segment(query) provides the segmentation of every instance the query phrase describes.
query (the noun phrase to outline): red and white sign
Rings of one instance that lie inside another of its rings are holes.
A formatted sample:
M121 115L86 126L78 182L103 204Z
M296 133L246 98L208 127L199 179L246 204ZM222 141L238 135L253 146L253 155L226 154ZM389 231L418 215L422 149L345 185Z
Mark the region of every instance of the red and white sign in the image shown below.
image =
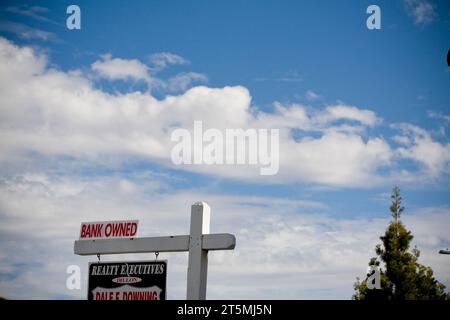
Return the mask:
M137 236L138 228L138 220L124 220L122 221L115 221L93 222L84 222L81 224L80 237L81 240L93 239L112 238L132 238Z

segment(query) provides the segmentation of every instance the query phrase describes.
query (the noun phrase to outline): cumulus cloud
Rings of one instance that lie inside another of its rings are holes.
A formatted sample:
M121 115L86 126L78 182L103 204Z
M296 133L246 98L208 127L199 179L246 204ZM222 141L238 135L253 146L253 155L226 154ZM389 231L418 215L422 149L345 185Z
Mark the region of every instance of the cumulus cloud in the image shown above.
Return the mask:
M158 79L155 83L155 87L166 92L173 93L177 93L184 92L195 85L203 84L207 82L208 78L205 74L200 73L196 72L183 72L179 73L165 81L165 80Z
M399 144L409 146L411 142L409 137L405 136L397 135L393 137L392 136L392 141L393 140Z
M434 21L437 16L437 11L436 13L435 7L430 1L426 0L404 0L404 4L406 8L407 13L414 18L414 22L416 25L420 25L424 26L430 24Z
M206 75L196 72L182 72L175 75L166 80L154 76L160 71L171 65L188 63L188 61L177 55L169 53L159 53L151 56L151 61L154 67L150 67L138 60L134 59L113 58L111 54L105 54L101 56L101 60L95 61L91 66L92 71L99 77L109 80L120 80L145 81L148 87L168 93L176 93L183 92L195 85L206 83L208 79Z
M275 102L275 113L260 113L258 122L266 126L278 126L301 129L307 131L319 131L334 130L338 127L332 126L341 121L345 121L349 119L350 123L343 122L347 125L339 127L343 131L352 131L360 125L372 127L382 122L382 119L377 116L373 111L342 104L330 105L323 110L313 109L300 104L295 104L285 105Z
M414 160L421 164L430 177L435 178L439 177L444 173L449 173L450 153L450 143L441 143L434 141L428 132L416 126L409 124L404 123L393 125L394 128L399 128L405 134L397 138L397 140L401 139L407 145L398 149L397 153L402 157Z
M324 116L326 121L331 121L343 119L357 121L364 125L370 126L374 126L382 121L376 115L373 111L367 110L362 110L357 108L353 106L339 105L335 105L337 106L328 107Z
M352 293L352 284L357 276L364 276L369 258L374 255L374 248L387 225L388 218L368 218L338 219L328 214L330 209L319 202L261 197L216 195L198 189L164 192L164 183L170 183L171 176L163 179L155 175L127 176L122 175L85 177L29 172L0 180L0 252L8 255L0 255L0 294L12 298L71 298L86 299L87 264L97 258L73 255L73 241L78 237L81 220L140 219L140 236L188 234L190 205L197 200L206 200L212 207L211 232L230 232L236 234L237 245L234 251L211 252L209 256L208 299L269 298L332 298L349 299ZM421 262L431 266L439 280L449 284L448 270L450 261L436 254L439 247L450 241L447 227L450 222L450 210L446 208L427 208L415 213L405 212L404 221L415 236L414 242L422 251ZM170 271L168 286L169 299L184 299L188 256L182 253L162 254L160 259L169 259ZM82 268L82 289L71 291L66 288L66 267L73 263ZM152 260L154 255L102 256L102 260Z
M182 65L189 64L188 60L180 56L173 53L167 52L159 52L161 53L156 53L149 56L149 60L154 65L153 69L156 71L160 71L171 65Z
M134 59L129 60L129 59L112 58L111 54L106 54L101 56L102 60L95 61L91 66L92 70L96 72L100 76L105 78L109 80L132 80L136 81L143 80L149 83L152 81L149 74L149 68L144 64L138 60Z
M178 95L169 95L160 101L147 92L107 93L96 87L95 83L81 72L66 72L50 67L46 57L27 47L20 47L2 38L0 42L0 92L2 99L0 110L0 145L2 149L0 160L5 167L33 158L69 157L96 163L141 158L169 167L173 167L170 156L174 142L170 141L171 132L176 128L185 128L191 131L195 120L202 120L205 128L224 130L230 128L276 128L280 130L280 168L278 176L264 177L266 183L308 182L336 186L369 186L383 183L386 177L379 170L388 170L394 162L406 158L423 164L431 169L430 173L446 172L449 163L441 160L431 160L423 154L426 148L432 148L435 158L447 153L448 145L435 141L429 136L424 138L416 137L417 144L394 150L382 136L368 135L368 130L380 125L382 121L373 111L339 103L322 109L316 109L297 104L284 105L276 102L272 113L259 111L252 106L250 92L242 86L211 88L204 86L193 87ZM137 60L126 60L104 56L101 60L93 63L92 68L101 75L110 79L150 80L147 66ZM235 179L262 181L258 166L183 165L175 168ZM192 81L203 77L195 74L188 74L186 78L174 80L174 85L181 91Z
M279 174L294 175L310 182L314 182L327 185L340 185L363 186L368 184L372 186L381 183L383 178L375 173L378 168L389 165L391 160L392 152L388 144L382 138L371 138L365 142L359 135L334 132L332 131L317 139L305 138L299 143L291 142L286 145L286 149L282 149L282 153L289 157L285 163L281 162L281 167L285 169Z
M197 200L206 200L212 207L212 232L231 232L237 234L238 244L235 252L215 252L210 255L208 298L273 298L272 291L278 290L278 298L350 298L355 277L363 275L374 246L387 223L387 219L336 219L325 204L304 199L296 200L262 197L219 195L200 189L174 190L175 177L151 172L119 173L115 170L121 163L135 159L145 159L170 168L170 134L174 128L192 128L194 120L203 120L206 127L222 130L229 128L280 128L280 172L270 183L308 182L328 186L348 186L381 184L386 177L377 171L405 158L422 164L434 174L448 170L447 162L428 159L425 155L431 153L435 160L448 153L448 144L436 142L424 129L406 124L393 128L404 143L399 149L393 149L383 137L371 135L367 132L383 122L373 111L340 103L317 109L301 105L275 103L273 113L262 112L252 106L250 92L243 86L216 88L201 86L158 100L148 92L108 93L99 89L92 80L80 71L66 72L51 66L47 57L28 47L20 47L0 37L0 162L2 169L0 181L0 295L15 298L85 298L87 262L96 258L80 257L73 255L73 241L78 235L80 222L92 220L137 219L141 221L140 236L187 234L189 226L189 206ZM415 240L422 252L423 262L432 266L440 280L448 283L448 259L437 259L435 253L440 245L449 242L448 231L450 212L448 208L430 208L404 218L416 236ZM187 254L162 254L161 258L170 258L169 298L183 298L185 293ZM248 180L261 179L258 173L245 167L184 166L183 169L222 177ZM126 72L116 73L106 65L114 58L105 56L97 65L107 78L140 80L148 69L138 61ZM82 291L66 290L66 266L76 263L83 268ZM146 255L126 255L119 257L102 257L102 260L133 259L154 259ZM91 172L98 166L111 170L107 176ZM78 174L87 167L89 174Z
M168 84L169 89L174 92L176 92L185 91L195 83L199 83L206 82L207 80L207 76L203 74L194 72L188 72L186 73L181 73L169 79Z

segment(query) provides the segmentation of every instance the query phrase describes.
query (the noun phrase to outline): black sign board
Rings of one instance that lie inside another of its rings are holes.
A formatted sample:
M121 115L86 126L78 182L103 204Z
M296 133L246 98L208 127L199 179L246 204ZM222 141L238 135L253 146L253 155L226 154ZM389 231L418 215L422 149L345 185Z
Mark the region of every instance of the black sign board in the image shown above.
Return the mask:
M88 300L166 300L166 294L167 266L167 261L162 260L160 261L144 261L122 262L91 262L89 265L88 290Z

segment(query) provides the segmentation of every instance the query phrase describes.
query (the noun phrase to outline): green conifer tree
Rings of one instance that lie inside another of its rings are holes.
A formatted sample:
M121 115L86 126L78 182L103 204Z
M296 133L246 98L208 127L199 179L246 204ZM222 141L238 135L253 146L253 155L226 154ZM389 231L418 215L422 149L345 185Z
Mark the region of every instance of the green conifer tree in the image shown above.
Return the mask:
M372 258L369 263L369 266L377 266L380 271L380 289L369 289L367 285L367 280L372 274L368 273L364 281L357 280L354 284L355 293L352 298L356 300L372 300L376 299L389 300L408 300L415 299L419 300L436 299L450 299L450 295L445 292L445 286L435 279L431 268L418 263L418 259L420 255L420 251L416 248L409 250L413 236L410 231L405 228L400 219L404 209L402 205L402 199L399 188L395 187L392 193L390 210L394 220L389 223L384 235L380 237L382 244L376 246L375 251L377 256Z

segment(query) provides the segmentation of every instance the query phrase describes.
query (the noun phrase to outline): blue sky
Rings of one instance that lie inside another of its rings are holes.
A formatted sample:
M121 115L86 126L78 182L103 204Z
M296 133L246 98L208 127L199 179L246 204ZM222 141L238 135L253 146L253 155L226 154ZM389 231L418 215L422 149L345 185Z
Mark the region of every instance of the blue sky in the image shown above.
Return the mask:
M391 1L174 1L77 1L81 11L81 30L66 29L68 1L3 1L0 9L0 32L4 66L16 66L22 71L3 72L2 140L0 220L5 227L1 237L4 259L12 258L0 272L0 294L26 298L27 291L17 284L30 285L28 276L38 269L50 275L42 261L27 261L10 255L13 245L5 239L12 236L17 245L29 240L13 227L42 216L55 230L38 236L48 241L49 234L58 234L63 244L74 241L80 221L101 217L132 218L137 215L150 233L158 232L149 216L140 216L148 203L156 203L159 211L153 218L183 232L184 224L170 216L173 209L184 208L205 196L213 207L223 208L216 229L244 235L267 230L267 248L277 248L289 256L285 242L270 240L270 223L257 223L274 215L289 239L292 225L315 225L310 241L318 245L323 234L340 234L333 241L351 251L353 240L367 245L367 251L353 250L360 264L359 273L335 260L329 269L300 268L299 274L310 277L343 272L350 279L362 274L373 247L388 220L389 192L394 185L400 186L417 242L426 262L434 268L442 281L449 285L448 263L435 256L436 249L448 245L449 239L438 228L450 226L449 175L450 69L446 64L450 26L450 4L446 1L417 0ZM171 125L170 118L188 126L190 114L213 126L260 125L261 117L280 124L291 136L284 136L282 143L280 174L274 177L255 177L246 171L217 170L206 167L174 167L162 141ZM323 280L305 287L288 287L280 296L288 298L348 298L351 294L351 280L347 285ZM96 103L141 110L142 122L126 113L109 118L114 112L95 114ZM36 297L83 297L84 292L70 292L61 285L33 291ZM381 30L368 30L366 8L373 3L381 7ZM221 259L217 259L217 279L212 274L211 295L219 298L228 276L220 267ZM256 228L248 230L225 211L234 210L245 215L248 208ZM74 256L65 246L60 261L61 268L70 262L84 266L88 260ZM370 238L358 239L359 233L347 225L375 224ZM196 107L204 102L202 94L209 95L212 103L222 99L234 112L221 111L222 105ZM327 255L313 245L298 252L292 263L301 267L306 250L322 252L317 262ZM256 284L255 292L238 287L235 297L259 298ZM159 118L146 117L151 108L169 110ZM37 216L33 218L21 214L36 206L33 199L39 202ZM308 124L294 124L296 111L306 115ZM245 247L234 258L238 264L245 250L258 251ZM183 297L182 287L176 287L172 297ZM65 207L73 202L80 211L74 213ZM145 150L140 150L128 140L135 138ZM14 83L22 83L25 93L15 90ZM249 267L259 259L257 253L254 260L244 261ZM115 202L117 211L108 215L108 210ZM104 192L120 193L110 199ZM256 277L249 279L248 286L258 282ZM89 205L102 211L96 216ZM33 50L31 57L23 52L28 48ZM182 269L174 279L183 279ZM97 197L111 204L104 206ZM28 199L16 203L12 199Z

